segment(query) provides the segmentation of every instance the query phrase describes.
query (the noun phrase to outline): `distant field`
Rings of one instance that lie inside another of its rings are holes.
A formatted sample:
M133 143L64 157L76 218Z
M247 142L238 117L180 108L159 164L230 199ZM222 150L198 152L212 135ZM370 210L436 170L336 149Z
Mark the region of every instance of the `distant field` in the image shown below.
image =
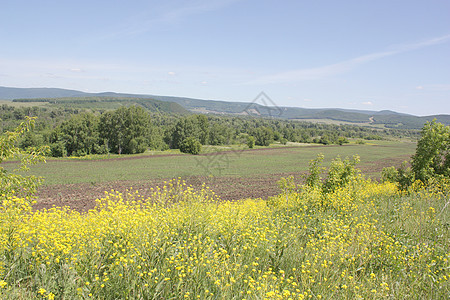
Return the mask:
M374 124L369 122L353 122L337 120L327 119L294 119L294 120L306 122L317 123L325 124L344 125L356 125L366 127L371 127L383 129L385 128L384 124Z
M0 105L6 105L14 107L37 107L35 106L41 107L48 106L48 103L40 102L13 102L9 100L0 100Z
M358 154L361 158L360 168L366 171L368 176L375 176L379 175L381 165L385 165L391 162L398 163L414 153L415 143L403 142L377 141L371 144L359 145L353 144L341 146L313 146L266 148L242 151L230 151L196 156L158 153L161 155L126 157L102 160L50 160L45 164L36 165L32 169L32 173L44 177L46 185L70 184L87 182L92 183L109 182L121 180L131 181L136 180L161 179L178 177L199 176L251 177L257 175L265 175L302 172L307 170L309 161L315 158L318 153L324 153L326 163L340 154L342 158Z

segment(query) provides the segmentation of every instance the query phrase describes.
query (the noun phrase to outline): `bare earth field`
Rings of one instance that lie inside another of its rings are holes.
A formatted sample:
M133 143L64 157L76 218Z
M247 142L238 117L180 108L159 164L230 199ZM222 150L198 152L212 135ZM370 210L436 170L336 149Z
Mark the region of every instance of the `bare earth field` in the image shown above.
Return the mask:
M151 178L143 180L129 180L97 181L44 185L39 189L37 203L34 208L38 210L55 206L69 206L77 211L84 212L95 207L95 199L103 197L106 191L114 190L124 193L129 189L138 190L140 195L147 197L152 193L151 189L164 185L164 181L169 180L177 176L164 176L160 178ZM277 172L270 175L270 170L249 175L242 171L242 173L228 174L224 172L218 175L183 175L179 177L195 188L200 188L203 182L222 199L231 201L246 198L261 198L265 199L278 193L277 181L282 177L293 175L300 182L307 169L307 163L303 166L298 172ZM376 178L384 167L400 165L404 160L408 160L410 156L410 148L406 154L399 154L389 157L377 157L367 161L363 161L358 167L364 173ZM259 157L261 168L267 170L264 166L265 159L261 160L261 153L273 158L273 154L282 155L287 149L280 149L275 153L268 148L267 151L246 151L252 158ZM131 161L142 164L149 159L144 156L131 159L126 157L119 159L107 160L107 163L122 163ZM181 157L186 160L191 158L184 155L155 156L151 160L177 159ZM64 161L53 161L52 164L64 166ZM93 162L85 161L77 164L83 163L88 164ZM203 160L209 155L205 153ZM241 167L246 168L245 162ZM280 171L281 167L273 171ZM232 164L227 166L233 168Z

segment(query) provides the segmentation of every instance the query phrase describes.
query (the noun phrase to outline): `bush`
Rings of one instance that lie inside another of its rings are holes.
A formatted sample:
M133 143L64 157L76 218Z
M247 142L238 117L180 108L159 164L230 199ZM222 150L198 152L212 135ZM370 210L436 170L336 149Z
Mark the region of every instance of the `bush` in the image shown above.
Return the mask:
M338 138L337 142L340 146L341 145L349 143L348 139L344 137L342 137L342 136Z
M255 138L252 136L248 136L247 139L247 145L250 149L254 148L255 144Z
M314 188L319 188L324 193L329 193L333 192L339 188L347 185L353 181L357 181L360 170L354 166L359 163L360 159L358 155L354 155L352 159L346 158L342 161L340 157L338 156L332 161L325 178L322 180L321 174L327 169L321 165L324 158L323 154L318 154L316 159L310 161L309 173L306 177L305 182L306 186Z
M191 137L187 137L189 138L184 139L180 146L180 151L184 153L187 153L195 155L199 154L201 150L201 145L200 141L195 138Z

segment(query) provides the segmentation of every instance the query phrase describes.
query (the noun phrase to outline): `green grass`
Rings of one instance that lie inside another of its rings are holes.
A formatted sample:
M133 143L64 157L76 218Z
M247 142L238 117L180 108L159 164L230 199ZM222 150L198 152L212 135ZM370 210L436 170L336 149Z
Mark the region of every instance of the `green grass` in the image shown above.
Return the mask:
M406 159L415 152L415 144L407 142L378 141L362 145L350 144L342 146L312 146L290 147L278 147L260 151L231 151L205 156L180 155L172 156L163 155L179 153L178 151L160 152L151 152L155 157L145 157L133 159L118 159L119 155L110 155L108 160L49 159L46 164L40 164L32 167L31 173L45 178L44 185L50 185L80 183L95 183L127 180L131 181L196 176L224 176L247 177L276 174L277 176L285 173L302 172L308 169L309 161L322 152L325 156L325 166L338 155L343 158L357 154L361 157L361 162L358 167L364 170L370 170L366 175L378 177L379 173L370 171L383 161L387 160L397 162L401 159ZM5 168L12 169L15 164L6 164ZM220 150L224 148L214 148Z

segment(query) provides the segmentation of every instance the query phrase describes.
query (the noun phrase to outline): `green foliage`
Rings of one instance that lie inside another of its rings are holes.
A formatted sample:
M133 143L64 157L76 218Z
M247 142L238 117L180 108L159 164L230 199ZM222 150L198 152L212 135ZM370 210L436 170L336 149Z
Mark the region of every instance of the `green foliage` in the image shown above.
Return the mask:
M427 122L424 126L421 132L421 137L418 142L415 153L412 157L410 168L409 164L406 160L399 168L391 167L383 169L382 176L382 181L396 182L401 190L406 191L411 187L416 180L429 186L437 178L450 178L450 126L446 126L433 120L432 122Z
M99 146L100 142L98 129L99 121L97 117L91 113L82 113L84 114L75 115L61 125L59 129L59 135L58 140L63 142L68 156L81 156L93 154L101 154L102 150Z
M122 154L131 154L144 152L147 147L147 141L146 139L149 135L151 126L149 113L141 107L135 106L129 107L122 107L114 111L108 111L101 115L100 119L99 130L101 139L105 140L110 150L115 153Z
M339 156L333 160L330 166L328 171L328 175L323 185L323 191L326 193L332 192L341 187L345 186L353 180L357 179L358 175L360 171L354 167L361 161L358 155L354 155L352 159L346 158L342 161Z
M14 173L8 172L4 167L0 167L0 194L3 199L15 195L32 196L35 192L40 183L41 178L32 175L26 176L15 173L18 171L27 171L30 165L45 161L44 155L47 153L48 147L45 146L38 148L29 147L28 151L24 151L16 146L21 137L33 128L35 121L33 118L26 117L26 119L13 131L8 131L0 136L0 164L6 160L17 158L21 161L20 166Z
M158 113L150 112L154 109L146 105L150 103L145 99L135 99L100 97L93 98L75 98L53 99L60 107L51 106L41 107L22 107L16 108L5 105L0 106L0 117L2 121L3 130L13 130L19 123L19 119L26 115L39 117L34 132L27 134L20 143L22 150L30 146L49 145L60 141L65 144L67 154L60 152L54 155L67 155L102 154L110 151L116 153L133 153L140 152L147 147L156 150L180 147L180 143L187 137L196 137L202 144L221 145L227 145L235 143L247 143L246 136L251 135L255 137L255 144L265 146L276 140L283 144L288 142L335 144L345 144L349 138L359 139L362 144L364 139L385 138L389 136L414 137L418 136L418 131L389 129L384 130L348 125L318 124L289 120L254 118L239 116L195 115L167 114L157 108ZM104 133L115 130L107 116L118 114L113 109L129 107L135 105L142 107L151 117L151 121L144 135L134 136L128 140L124 138L122 134ZM69 105L83 105L79 109ZM51 100L41 99L44 103ZM129 144L128 150L123 143ZM109 104L101 107L96 105ZM122 138L123 142L117 143ZM90 118L85 116L95 116Z
M400 190L405 190L414 183L416 179L413 171L410 166L409 168L409 163L406 161L404 161L401 166L397 169L397 182Z
M209 122L205 115L194 115L193 116L185 117L181 118L177 123L172 134L171 147L174 148L180 148L184 140L190 137L197 139L201 144L206 144L208 140L209 134Z
M340 136L337 141L337 144L341 145L349 143L348 139L344 137Z
M418 142L416 152L412 159L411 163L416 179L426 182L437 175L441 175L446 177L450 177L450 126L446 126L433 120L432 122L427 122L424 126L421 132L421 137Z
M309 162L309 175L306 176L305 183L307 186L314 187L321 187L322 185L322 180L321 175L325 168L321 166L324 158L324 155L320 153L317 157Z
M320 138L319 143L325 145L331 144L331 142L329 137L326 133L324 136L323 134Z
M252 131L252 134L255 138L255 144L261 146L268 146L273 142L274 138L274 134L272 129L268 127L264 126L256 128Z
M247 146L251 149L253 149L255 145L255 138L252 136L247 136Z
M210 125L209 134L209 144L212 145L222 145L231 144L233 136L233 131L230 127L225 124L215 122Z
M343 160L338 156L334 159L333 159L324 179L322 179L321 175L327 169L321 165L324 158L324 154L318 154L316 159L310 161L309 172L305 180L305 185L309 187L321 189L323 193L330 193L335 191L339 188L346 186L350 183L358 180L360 172L355 166L361 161L358 155L354 155L352 159L346 158Z
M27 131L24 135L20 142L20 143L19 147L22 149L26 149L32 147L39 147L43 145L43 136L35 133L31 131Z
M67 151L64 142L60 141L50 144L50 155L53 157L63 157L67 156Z
M393 166L389 166L391 167L387 167L383 168L381 176L381 181L384 182L390 182L394 183L398 182L398 170Z
M196 138L192 137L188 137L181 143L180 147L180 151L184 153L187 153L195 155L199 154L201 150L201 143Z

